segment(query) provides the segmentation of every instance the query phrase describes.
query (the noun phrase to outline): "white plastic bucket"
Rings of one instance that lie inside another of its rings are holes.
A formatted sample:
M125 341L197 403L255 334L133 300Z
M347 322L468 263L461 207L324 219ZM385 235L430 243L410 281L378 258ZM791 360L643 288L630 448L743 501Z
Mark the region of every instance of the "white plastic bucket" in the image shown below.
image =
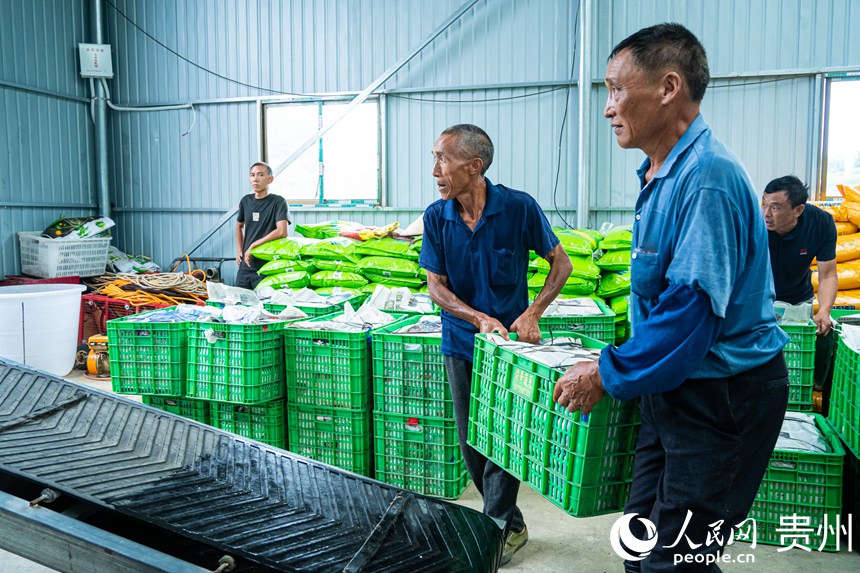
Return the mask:
M86 287L72 284L35 284L0 287L0 356L61 376L68 374L74 366L80 317L81 296Z

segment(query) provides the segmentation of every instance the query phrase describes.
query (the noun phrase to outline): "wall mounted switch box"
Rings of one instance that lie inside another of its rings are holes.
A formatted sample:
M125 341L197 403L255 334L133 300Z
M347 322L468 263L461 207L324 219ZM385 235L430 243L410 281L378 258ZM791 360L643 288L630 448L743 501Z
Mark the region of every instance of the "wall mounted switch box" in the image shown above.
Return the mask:
M109 44L87 44L81 43L79 46L79 54L81 70L81 76L84 78L113 78L111 47Z

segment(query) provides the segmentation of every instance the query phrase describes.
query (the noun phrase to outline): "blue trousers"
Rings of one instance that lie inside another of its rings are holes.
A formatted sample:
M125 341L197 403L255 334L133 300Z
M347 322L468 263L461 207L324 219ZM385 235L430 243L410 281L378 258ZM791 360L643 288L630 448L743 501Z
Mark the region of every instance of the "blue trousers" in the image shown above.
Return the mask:
M472 374L472 362L445 355L445 367L451 391L459 442L467 469L473 482L483 499L484 504L483 513L493 518L498 522L505 524L505 533L510 529L514 531L522 531L525 526L522 513L516 505L520 481L506 472L467 443L470 395Z
M789 383L785 360L782 352L761 366L728 378L687 380L675 390L643 397L640 403L642 424L636 449L633 484L624 514L635 513L650 520L657 528L657 544L643 561L625 562L625 570L646 572L691 571L714 572L721 571L716 565L704 565L706 555L718 556L728 541L732 528L746 519L767 467L783 421L788 399ZM631 521L631 530L638 538L645 538L644 528L636 518ZM684 556L692 553L692 563L676 563L676 555ZM666 548L677 540L682 531L684 535L674 548ZM692 512L692 517L684 530L688 510Z

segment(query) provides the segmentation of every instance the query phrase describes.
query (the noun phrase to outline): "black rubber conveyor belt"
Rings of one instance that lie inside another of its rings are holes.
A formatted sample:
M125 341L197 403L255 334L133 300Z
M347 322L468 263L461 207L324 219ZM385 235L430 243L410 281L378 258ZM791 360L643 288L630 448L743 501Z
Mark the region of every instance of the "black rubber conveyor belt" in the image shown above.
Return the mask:
M150 524L236 557L281 572L495 572L503 545L501 531L489 518L471 509L415 494L155 409L0 358L0 471Z

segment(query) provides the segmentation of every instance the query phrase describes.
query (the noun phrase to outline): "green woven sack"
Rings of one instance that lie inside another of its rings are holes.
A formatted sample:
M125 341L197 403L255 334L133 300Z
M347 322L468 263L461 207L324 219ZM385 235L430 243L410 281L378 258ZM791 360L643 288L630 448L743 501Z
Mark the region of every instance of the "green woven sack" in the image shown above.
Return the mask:
M593 238L586 234L571 230L560 230L556 232L564 250L570 255L590 256L595 249L595 242Z
M631 262L631 252L629 248L624 249L606 251L602 257L596 261L596 265L603 270L612 271L622 271L630 268Z
M344 232L355 232L366 227L365 226L355 222L335 220L331 220L313 224L297 224L295 227L296 232L305 237L316 238L321 239L340 236Z
M608 232L598 246L604 250L618 250L625 249L630 250L632 246L632 226L628 225L618 226L613 228Z
M315 287L332 287L337 286L354 288L358 288L364 285L368 282L362 275L356 273L339 271L320 271L310 276L310 284Z
M356 245L355 250L356 254L364 256L379 256L396 257L417 260L420 251L416 252L412 250L409 242L401 240L385 237L386 238L371 239Z
M629 294L630 290L630 275L629 271L621 271L607 274L602 277L596 292L597 295L604 298L610 298Z
M619 322L627 320L629 304L629 294L611 298L607 301L616 316L615 322Z
M355 252L355 245L360 242L343 236L323 239L302 249L302 256L319 259L338 260L357 263L360 258Z
M299 289L309 285L309 276L307 272L301 271L297 272L287 272L268 276L261 281L256 288L260 289L268 286L276 289L287 288Z
M413 261L401 258L381 256L369 256L362 259L357 265L358 269L364 274L370 273L376 275L380 275L388 277L394 277L417 278L419 271L418 265Z
M309 260L293 259L279 259L269 261L258 270L258 274L266 276L288 272L304 271L302 272L312 273L316 270L313 263Z
M251 255L261 260L296 259L300 257L302 248L318 241L315 239L307 239L303 237L288 237L273 240L258 246L251 250Z
M421 279L416 277L412 278L406 277L390 277L374 272L368 271L364 271L364 276L371 282L375 282L381 284L390 288L398 286L418 289L426 283Z
M365 295L359 288L339 287L320 287L313 290L318 294L324 296L346 294L350 294L356 297L361 297ZM353 305L354 309L356 306L354 303Z
M577 295L587 295L593 293L597 286L597 281L571 276L565 283L561 291L562 294ZM537 273L528 280L528 289L532 291L540 291L543 287L547 276L541 273Z
M342 271L358 273L359 270L356 262L350 261L338 260L319 258L311 259L318 270L335 271Z
M595 280L599 279L601 275L600 269L594 262L591 256L570 256L572 267L571 275L579 278ZM538 258L530 262L529 269L546 275L550 270L550 266L549 262L542 258Z

